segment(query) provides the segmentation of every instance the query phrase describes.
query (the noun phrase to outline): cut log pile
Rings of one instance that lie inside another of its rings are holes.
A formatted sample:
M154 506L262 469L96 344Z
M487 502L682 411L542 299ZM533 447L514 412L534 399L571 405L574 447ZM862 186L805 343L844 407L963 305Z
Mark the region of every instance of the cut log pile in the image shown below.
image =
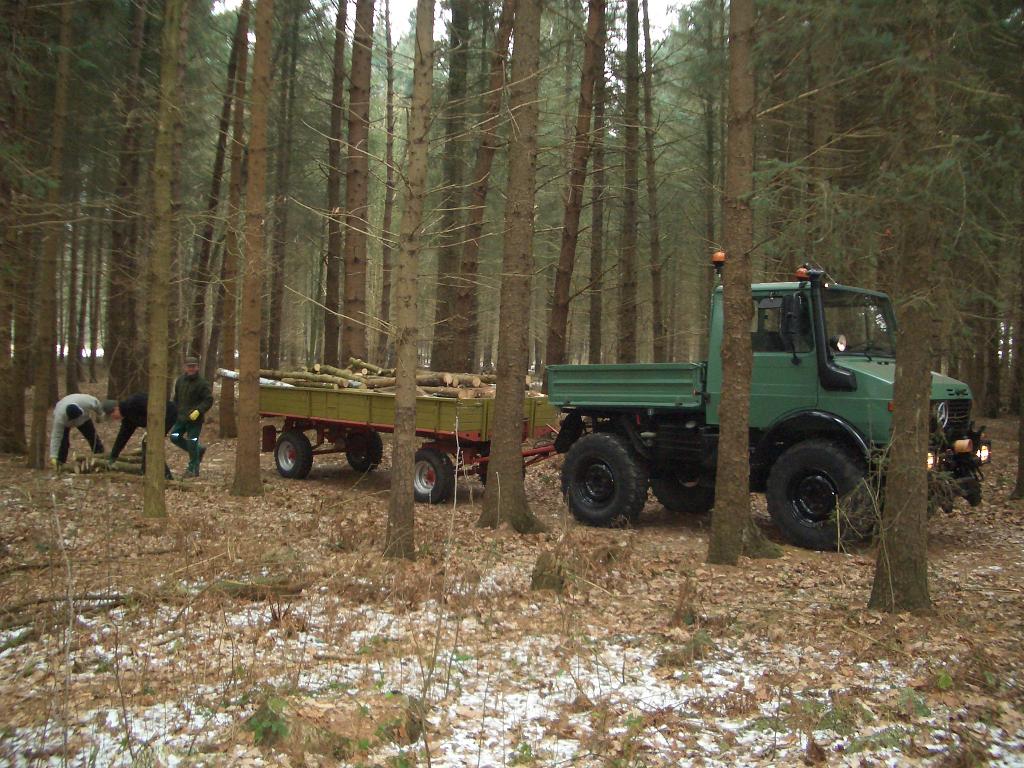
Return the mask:
M396 384L395 370L376 365L353 357L346 368L320 363L294 370L260 369L260 384L279 385L337 390L346 388L365 389L383 392L393 392ZM416 382L419 395L457 399L478 399L493 398L495 393L496 376L480 374L440 372L419 369L416 374ZM230 378L237 378L237 372L220 369L219 375ZM525 384L529 395L533 395L528 380Z

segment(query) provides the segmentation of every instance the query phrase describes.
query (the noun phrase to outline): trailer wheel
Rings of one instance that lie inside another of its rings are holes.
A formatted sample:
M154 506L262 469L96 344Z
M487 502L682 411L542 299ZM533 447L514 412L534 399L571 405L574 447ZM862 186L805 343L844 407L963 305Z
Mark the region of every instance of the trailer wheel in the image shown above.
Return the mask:
M373 430L365 432L352 432L345 438L346 458L351 468L360 472L369 472L377 468L381 462L383 455L383 443L379 433Z
M415 455L413 478L414 497L417 502L424 503L441 503L449 498L454 489L456 478L454 464L446 453L434 448L426 447L418 450Z
M623 438L612 433L592 433L581 438L569 449L562 471L562 489L572 513L580 522L596 526L604 526L636 520L645 505L648 487L648 472L646 467L638 461Z
M304 433L298 430L284 431L279 437L274 452L275 463L279 474L286 478L297 479L303 479L309 475L313 461L313 456L311 443Z
M766 491L768 510L772 518L790 542L798 546L815 550L834 550L847 543L865 539L873 533L877 519L874 500L865 478L866 470L862 463L841 447L827 440L810 440L793 445L779 457L769 472Z
M650 484L652 492L657 499L669 512L676 513L704 514L710 511L714 505L715 493L715 488L700 484L696 478L684 480L674 473L667 476L651 479Z

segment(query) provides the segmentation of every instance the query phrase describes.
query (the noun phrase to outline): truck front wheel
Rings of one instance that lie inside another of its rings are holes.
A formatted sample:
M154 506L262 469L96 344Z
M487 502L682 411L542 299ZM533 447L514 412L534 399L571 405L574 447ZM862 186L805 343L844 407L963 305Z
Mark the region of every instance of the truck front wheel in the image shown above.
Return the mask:
M624 439L612 433L594 433L583 437L574 443L568 452L562 471L562 489L572 513L576 519L589 525L604 526L637 519L646 502L648 485L648 470L634 456Z
M864 539L873 533L877 519L873 498L865 478L865 466L845 449L828 440L809 440L790 447L777 459L769 474L766 491L768 510L772 518L790 542L798 546L815 550L835 549L845 543Z

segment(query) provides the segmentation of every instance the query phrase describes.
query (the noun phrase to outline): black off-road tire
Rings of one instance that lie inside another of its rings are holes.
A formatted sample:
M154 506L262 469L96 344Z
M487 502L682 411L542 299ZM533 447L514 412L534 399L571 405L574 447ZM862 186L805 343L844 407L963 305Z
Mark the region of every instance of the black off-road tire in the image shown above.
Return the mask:
M660 503L670 512L677 514L682 513L700 515L708 513L713 508L715 497L715 488L699 484L697 480L685 481L674 475L657 478L651 478L650 483L651 490Z
M280 475L292 479L303 479L307 477L312 467L313 461L313 455L311 443L304 433L298 430L284 431L279 437L274 452L275 465Z
M454 490L456 479L455 467L449 455L430 446L418 450L415 455L413 478L414 497L416 502L436 504L447 500Z
M646 502L649 478L648 470L635 455L624 438L612 433L592 433L577 440L568 451L562 470L562 490L573 516L582 523L594 526L606 526L636 521Z
M383 456L383 442L379 433L375 431L355 432L348 435L345 442L346 449L345 453L347 461L351 468L359 472L367 472L375 470L381 463Z
M873 496L867 482L864 462L843 447L824 439L813 439L793 445L778 458L769 473L766 492L769 513L788 541L797 546L814 550L835 550L846 544L870 538L877 526L877 511Z

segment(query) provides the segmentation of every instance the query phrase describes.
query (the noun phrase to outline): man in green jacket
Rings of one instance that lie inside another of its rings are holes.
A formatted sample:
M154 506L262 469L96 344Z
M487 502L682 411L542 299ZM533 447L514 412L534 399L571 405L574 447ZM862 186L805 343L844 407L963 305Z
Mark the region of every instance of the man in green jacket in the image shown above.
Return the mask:
M199 360L191 356L184 359L184 373L175 381L173 402L177 409L178 417L170 431L171 442L188 453L190 460L183 477L199 477L199 465L207 448L199 443L199 439L205 414L213 405L212 387L199 373Z

